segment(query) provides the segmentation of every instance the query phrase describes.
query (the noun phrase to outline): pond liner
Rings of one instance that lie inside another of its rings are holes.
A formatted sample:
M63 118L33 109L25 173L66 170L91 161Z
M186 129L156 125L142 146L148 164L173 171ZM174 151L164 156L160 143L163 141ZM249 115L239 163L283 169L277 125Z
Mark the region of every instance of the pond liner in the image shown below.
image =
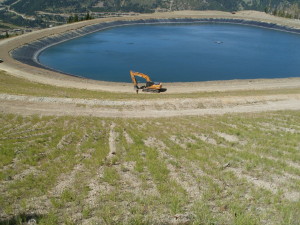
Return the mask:
M53 71L59 72L65 74L75 76L70 74L50 68L40 63L38 57L41 52L47 48L60 43L96 32L120 26L138 25L149 24L180 24L195 23L193 24L202 23L222 23L237 24L254 26L294 33L300 34L300 29L285 26L272 23L257 21L238 19L205 18L186 18L184 19L180 18L176 19L165 19L129 20L124 20L109 22L103 22L96 24L83 27L76 30L73 30L62 33L56 34L51 36L36 40L30 43L21 46L15 49L10 52L11 57L16 60L25 64Z

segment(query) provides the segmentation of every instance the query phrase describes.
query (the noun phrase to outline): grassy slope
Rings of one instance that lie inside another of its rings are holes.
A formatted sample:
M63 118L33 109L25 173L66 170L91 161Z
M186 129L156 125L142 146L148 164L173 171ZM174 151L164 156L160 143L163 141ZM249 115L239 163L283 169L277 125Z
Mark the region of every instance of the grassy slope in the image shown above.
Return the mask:
M40 117L36 116L24 117L13 115L0 115L0 150L1 163L0 167L1 215L2 223L34 217L42 224L79 224L84 221L90 224L96 221L102 224L132 224L186 222L193 224L298 224L300 220L297 210L300 206L299 198L300 182L299 154L300 112L277 112L271 113L226 115L222 116L184 117L173 119L108 119L81 117ZM115 154L109 154L110 148L115 148Z
M25 117L14 115L0 114L0 224L14 224L34 218L41 224L85 224L99 223L104 224L159 224L163 223L214 224L299 224L300 218L297 211L300 207L299 195L300 185L300 152L300 112L285 111L281 112L250 114L235 114L219 116L184 117L160 119L109 119L82 117L47 117L33 116ZM4 93L43 96L121 99L219 96L225 93L201 93L182 95L150 95L122 94L62 88L34 83L1 73L0 78L0 92ZM226 92L227 95L275 94L277 90L254 92ZM298 90L279 90L279 92L294 93Z

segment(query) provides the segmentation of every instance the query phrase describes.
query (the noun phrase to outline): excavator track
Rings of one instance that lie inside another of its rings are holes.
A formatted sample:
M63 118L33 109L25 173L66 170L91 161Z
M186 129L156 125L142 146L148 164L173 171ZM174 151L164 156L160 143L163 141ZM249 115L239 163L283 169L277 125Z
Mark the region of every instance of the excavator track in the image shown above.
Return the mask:
M160 90L156 89L148 89L146 88L141 90L144 92L148 92L155 93L160 93Z

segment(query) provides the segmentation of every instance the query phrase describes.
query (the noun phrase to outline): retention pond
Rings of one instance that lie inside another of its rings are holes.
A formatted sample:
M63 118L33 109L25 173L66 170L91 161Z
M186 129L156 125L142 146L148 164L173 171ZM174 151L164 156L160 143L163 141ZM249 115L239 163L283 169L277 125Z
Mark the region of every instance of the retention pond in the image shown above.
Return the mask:
M51 69L74 75L102 81L130 82L129 70L139 71L148 74L154 81L171 82L185 82L219 80L269 78L300 77L299 67L300 59L300 38L299 34L252 26L237 24L203 22L201 23L164 24L144 24L125 26L119 26L100 31L51 46L40 52L37 58L39 63Z

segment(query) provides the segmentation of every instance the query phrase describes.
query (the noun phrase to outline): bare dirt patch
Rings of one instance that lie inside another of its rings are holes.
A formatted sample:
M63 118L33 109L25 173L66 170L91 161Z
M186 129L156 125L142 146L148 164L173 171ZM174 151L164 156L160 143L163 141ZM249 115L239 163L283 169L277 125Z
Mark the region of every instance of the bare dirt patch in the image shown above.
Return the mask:
M234 173L237 177L241 179L245 179L250 183L251 183L259 188L262 188L270 191L275 194L276 194L280 191L284 192L283 193L283 197L290 201L298 201L300 198L300 192L290 191L285 188L284 184L281 184L286 182L286 177L278 176L273 176L272 182L260 179L257 178L246 174L242 172L242 170L238 168L230 168L226 169Z
M74 135L73 131L72 133L70 133L66 135L63 136L57 145L58 150L59 149L63 149L66 145L69 145L72 141L72 136Z
M115 132L114 129L116 125L115 123L112 123L110 128L109 139L109 149L110 149L109 153L107 157L108 159L114 156L115 155L116 155L117 148L116 147L116 140L118 136L118 133Z
M75 180L77 173L79 173L84 170L84 169L83 165L79 164L77 165L76 165L70 173L64 174L63 174L58 178L57 185L50 191L51 195L56 196L56 197L62 194L62 192L68 189L72 189L72 185L75 181Z
M85 200L85 201L89 206L93 208L97 206L99 203L99 195L109 193L113 188L112 186L107 183L103 182L101 182L101 178L103 178L104 174L104 167L101 166L98 170L96 176L89 182L88 186L90 189L90 190L86 199Z
M208 135L200 134L194 134L194 136L202 141L213 145L217 145L217 141L209 136Z
M216 132L216 134L220 137L225 139L226 141L235 143L239 142L239 141L238 137L237 137L233 135L228 134L220 132Z
M125 138L127 143L129 144L133 144L134 142L128 133L124 130L123 134Z
M159 194L157 189L152 184L144 185L142 180L139 176L139 175L135 170L134 172L135 163L133 162L124 162L123 164L119 165L116 166L116 168L119 174L120 174L122 186L122 191L126 192L130 192L136 196L144 197L145 195L148 196L158 196Z
M167 147L162 141L157 139L153 137L149 137L145 140L144 141L145 145L149 147L154 147L158 149L166 149Z

